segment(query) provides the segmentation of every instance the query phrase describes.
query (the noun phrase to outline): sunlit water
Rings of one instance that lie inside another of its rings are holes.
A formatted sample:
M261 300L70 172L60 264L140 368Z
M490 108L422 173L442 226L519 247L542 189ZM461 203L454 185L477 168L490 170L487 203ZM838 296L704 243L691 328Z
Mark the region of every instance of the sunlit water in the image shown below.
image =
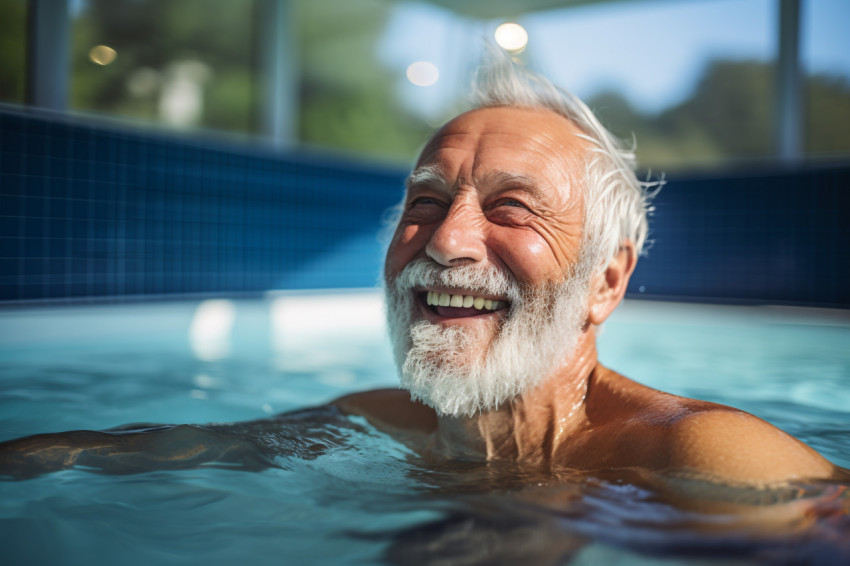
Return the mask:
M563 564L846 563L850 558L847 496L825 485L804 486L819 510L779 533L771 521L787 506L766 504L793 499L797 488L758 494L720 494L721 499L762 501L766 515L699 511L699 505L679 507L635 482L625 473L585 477L566 470L536 471L515 466L457 462L426 464L416 453L361 421L322 410L304 413L283 427L277 451L272 438L261 455L268 467L258 472L215 468L109 477L75 469L24 481L0 481L0 542L4 564L369 564ZM174 303L0 311L0 441L36 433L76 429L101 429L132 422L197 423L244 421L317 405L349 392L396 384L375 294L211 304ZM600 341L600 358L611 367L653 387L734 406L756 414L800 438L839 465L850 467L850 315L834 311L706 306L635 302L625 305L607 325ZM289 456L288 439L298 432L323 449L307 458ZM205 331L192 333L201 317Z

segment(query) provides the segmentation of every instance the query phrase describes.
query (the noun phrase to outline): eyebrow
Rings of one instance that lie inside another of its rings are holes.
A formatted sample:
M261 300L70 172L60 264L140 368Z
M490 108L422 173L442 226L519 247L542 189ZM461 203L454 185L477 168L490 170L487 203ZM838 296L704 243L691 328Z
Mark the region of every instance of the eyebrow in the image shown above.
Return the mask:
M449 185L444 175L438 166L434 165L428 165L419 167L412 171L405 181L405 185L408 190L417 185L439 185L445 187Z
M504 187L509 186L529 193L536 198L541 198L544 192L540 188L538 183L534 178L527 175L502 171L494 171L474 180L475 184L481 186L497 186ZM451 185L445 177L439 165L433 164L419 167L412 171L405 181L405 185L408 190L416 186L436 186L447 189ZM464 179L458 179L462 183Z

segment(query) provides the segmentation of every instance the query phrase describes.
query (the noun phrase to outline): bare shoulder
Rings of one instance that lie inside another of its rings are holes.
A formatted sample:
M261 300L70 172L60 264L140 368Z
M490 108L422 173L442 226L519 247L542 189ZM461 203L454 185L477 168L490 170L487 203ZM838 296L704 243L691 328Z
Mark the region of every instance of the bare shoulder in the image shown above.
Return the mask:
M675 475L732 483L763 485L803 479L823 479L837 477L842 471L808 446L774 426L751 414L719 404L672 395L642 385L599 365L595 373L593 385L598 396L592 407L600 420L615 424L620 436L618 447L621 451L635 450L631 460L649 468Z
M718 479L729 482L761 485L807 479L824 479L834 477L838 471L836 467L807 445L772 425L748 413L720 405L708 405L701 403L672 425L667 436L669 448L669 464L672 471Z
M420 403L411 400L409 392L399 389L380 389L351 394L338 399L332 403L345 413L362 416L378 428L427 433L433 432L437 426L437 416L434 410Z

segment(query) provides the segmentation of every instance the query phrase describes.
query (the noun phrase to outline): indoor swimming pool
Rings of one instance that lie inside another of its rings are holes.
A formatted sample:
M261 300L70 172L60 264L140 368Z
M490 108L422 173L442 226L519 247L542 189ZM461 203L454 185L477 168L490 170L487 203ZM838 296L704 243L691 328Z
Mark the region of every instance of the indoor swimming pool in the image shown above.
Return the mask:
M298 413L283 424L323 445L321 455L301 458L265 452L266 464L257 470L210 468L113 476L72 469L23 481L0 481L0 537L5 563L14 564L415 564L593 564L842 563L850 558L847 493L832 485L804 485L758 493L726 494L729 509L674 505L623 476L581 475L564 468L542 472L504 464L461 463L427 464L407 448L362 420L319 411ZM252 420L319 405L350 392L397 384L378 291L279 294L251 300L168 301L105 305L19 307L0 309L0 441L31 434L80 429L103 429L130 423L218 423ZM627 300L605 326L599 345L601 362L638 381L672 393L724 403L753 413L799 438L839 465L850 468L850 315L847 311L773 307L738 307ZM800 501L817 501L816 510L801 515L790 528L777 529ZM744 500L747 512L731 509Z

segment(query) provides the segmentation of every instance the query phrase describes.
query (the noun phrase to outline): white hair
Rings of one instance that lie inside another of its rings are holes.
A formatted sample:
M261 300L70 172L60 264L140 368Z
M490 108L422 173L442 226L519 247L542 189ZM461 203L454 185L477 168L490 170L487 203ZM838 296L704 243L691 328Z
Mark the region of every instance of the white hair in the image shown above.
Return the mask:
M518 65L501 49L489 46L489 55L477 71L471 97L475 109L503 106L550 110L568 119L581 130L580 137L591 144L585 163L585 192L583 238L583 249L594 256L596 267L601 268L616 255L626 240L631 240L638 255L642 253L648 234L648 216L652 209L649 202L663 184L663 180L656 182L640 182L636 176L634 147L627 148L601 124L589 107L573 94L556 86L546 78Z

